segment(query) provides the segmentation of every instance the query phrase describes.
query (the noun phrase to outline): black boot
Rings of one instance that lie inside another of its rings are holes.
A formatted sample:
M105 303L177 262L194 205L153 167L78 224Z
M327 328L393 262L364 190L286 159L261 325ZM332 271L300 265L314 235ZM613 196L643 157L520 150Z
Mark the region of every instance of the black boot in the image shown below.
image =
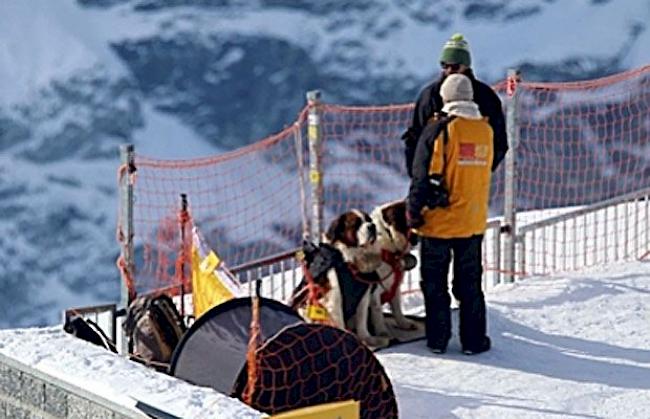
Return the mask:
M478 344L470 346L463 347L463 353L467 355L473 355L485 352L491 349L491 341L489 337L485 336Z

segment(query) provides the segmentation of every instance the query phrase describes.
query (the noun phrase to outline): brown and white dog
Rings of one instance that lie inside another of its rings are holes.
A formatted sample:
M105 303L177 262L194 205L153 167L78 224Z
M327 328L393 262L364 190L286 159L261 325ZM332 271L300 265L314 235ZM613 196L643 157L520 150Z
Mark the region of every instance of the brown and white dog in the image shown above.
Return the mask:
M307 244L303 250L309 270L318 289L318 302L327 312L329 323L337 327L353 331L368 346L376 348L388 346L392 337L386 325L382 309L383 303L388 302L398 328L409 330L416 329L415 323L405 317L402 310L399 288L404 271L415 266L416 260L410 253L414 237L409 236L406 221L406 209L403 201L397 201L380 206L373 211L372 217L363 211L354 209L341 214L331 222L320 245ZM308 290L304 279L293 293L290 305L297 310L309 321L306 308ZM373 335L369 330L369 319L373 327Z
M372 336L368 329L368 319L372 298L380 280L377 271L382 266L381 255L376 248L377 229L369 215L361 210L353 209L340 215L330 224L323 241L340 251L351 272L351 276L340 277L335 281L330 280L332 296L329 300L329 308L332 319L338 317L337 321L356 333L360 340L372 347L384 347L389 345L389 336Z
M385 322L382 307L385 303L389 303L397 327L406 330L412 330L417 328L416 324L403 315L400 286L407 270L414 268L417 262L414 256L409 253L417 242L417 236L409 233L406 217L406 205L404 199L387 203L377 207L371 212L371 219L376 227L377 239L374 246L382 261L376 272L381 280L381 286L376 288L372 296L370 304L370 316L376 335L391 337Z

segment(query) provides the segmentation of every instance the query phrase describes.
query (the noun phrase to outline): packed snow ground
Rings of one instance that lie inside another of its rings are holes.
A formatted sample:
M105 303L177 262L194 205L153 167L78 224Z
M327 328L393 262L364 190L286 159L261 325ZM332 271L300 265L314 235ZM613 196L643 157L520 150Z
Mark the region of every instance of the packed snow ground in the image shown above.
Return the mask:
M572 274L549 277L534 277L509 285L498 285L487 293L489 332L493 341L493 350L474 356L462 356L457 338L452 339L447 354L435 355L427 351L423 340L381 351L377 355L390 377L397 396L401 418L413 419L422 418L647 418L650 408L650 263L634 262ZM242 404L208 389L192 386L127 361L69 336L58 327L0 331L0 352L45 372L70 381L127 406L134 405L130 395L168 412L186 417L242 418L260 416ZM422 312L420 297L412 293L406 301L412 312Z

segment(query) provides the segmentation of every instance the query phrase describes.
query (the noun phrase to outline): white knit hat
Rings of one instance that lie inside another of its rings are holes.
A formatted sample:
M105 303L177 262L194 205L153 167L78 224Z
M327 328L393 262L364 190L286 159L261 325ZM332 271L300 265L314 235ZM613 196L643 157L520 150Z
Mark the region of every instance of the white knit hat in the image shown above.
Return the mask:
M455 73L446 77L440 88L440 94L444 103L442 111L450 115L455 115L472 119L478 119L482 118L478 106L473 100L474 93L471 80L463 74Z
M446 77L441 86L440 90L440 94L444 102L463 101L473 101L474 94L471 80L463 74L455 73Z

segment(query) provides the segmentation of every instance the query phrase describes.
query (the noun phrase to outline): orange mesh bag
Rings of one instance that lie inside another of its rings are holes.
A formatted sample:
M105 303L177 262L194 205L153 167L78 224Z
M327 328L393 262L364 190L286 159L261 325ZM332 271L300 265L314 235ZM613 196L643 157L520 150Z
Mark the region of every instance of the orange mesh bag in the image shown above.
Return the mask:
M257 362L257 375L252 392L248 387L247 382L248 373L244 370L240 373L232 396L243 399L246 394L251 396L250 403L253 408L270 414L274 414L298 408L345 400L355 400L360 401L361 418L397 418L397 404L391 383L382 366L371 351L350 333L327 325L300 323L286 327L277 334L266 341L256 352Z

